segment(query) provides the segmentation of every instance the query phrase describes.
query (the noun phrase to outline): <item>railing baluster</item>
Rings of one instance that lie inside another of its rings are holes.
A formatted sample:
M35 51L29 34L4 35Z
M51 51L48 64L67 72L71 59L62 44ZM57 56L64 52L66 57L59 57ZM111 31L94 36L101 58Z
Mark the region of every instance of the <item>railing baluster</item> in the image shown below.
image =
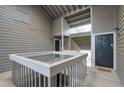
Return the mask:
M75 83L74 78L74 63L72 69L73 79L72 77L73 81L73 88Z
M79 77L78 66L78 60L77 62L76 69L77 73L76 71L77 75L76 73L77 77L77 87L79 87Z
M74 63L73 66L73 73L72 71L73 75L73 88L75 83L74 76Z
M55 87L58 87L58 80L57 82L58 78L57 80L57 73L55 76Z
M22 74L23 72L22 81L22 86L23 88L25 83L24 78L24 66L22 64Z
M41 87L41 76L39 72L39 87Z
M15 67L15 64L16 63L12 62L12 80L14 83L15 85L15 69L16 71Z
M17 85L18 81L17 83L18 77L17 79L18 75L17 72L18 74L17 69L18 71L17 66L17 62L15 65L15 83L18 88L18 83Z
M19 77L19 87L21 87L21 64L18 64L19 68L18 67Z
M28 77L29 81L28 79L29 82L29 88L31 84L30 83L31 82L30 75L30 69L28 69L28 75L29 79Z
M87 66L86 59L84 59L84 64L85 76L87 75Z
M30 69L30 87L32 87L32 69Z
M77 82L77 88L79 85L79 78L78 74L79 76L78 69L78 59L76 65L76 70Z
M15 72L16 70L15 74L16 76L15 80L16 78L15 83L16 81L16 85L18 88L18 81L17 83L18 79L18 68L17 70L18 66L17 68L17 62L15 66L16 66Z
M27 75L26 73L27 79L27 87L29 87L28 80L28 68L27 66L26 71Z
M66 85L66 68L64 71L64 88Z
M59 87L62 87L62 73L60 71L59 78Z
M20 76L21 74L20 79L20 85L22 88L22 65L20 63L20 72L21 70Z
M26 79L26 87L28 87L27 80L27 67L25 67L25 71Z
M23 66L23 85L25 88L25 66Z
M52 78L48 77L48 87L51 87L51 79Z
M54 77L54 86L52 87L56 87L56 74Z
M27 87L29 87L29 68L27 66Z
M37 87L37 72L34 72L35 76L34 81L35 87Z
M33 79L32 84L33 82L33 87L35 87L35 72L36 71L32 70L32 75Z
M31 87L33 87L33 71L31 69Z
M77 61L76 59L75 68L75 87L77 87L77 77L78 79L77 74Z
M72 65L70 68L70 86L72 87L73 86L72 83L73 83L72 78Z
M46 77L44 75L44 87L46 87Z
M20 79L19 74L20 76L19 68L19 64L17 64L17 72L18 78L17 76L18 88L20 83Z
M82 82L84 79L84 66L82 62L81 60L81 62L82 74L81 72L82 76Z
M51 87L54 87L55 85L55 76L51 77L50 76L51 82Z
M20 86L20 73L19 69L20 71L20 66L21 65L17 64L18 67L17 70L18 79L17 77L18 87Z
M83 81L85 77L85 67L84 58L83 60L82 66L83 68Z
M77 70L78 82L78 88L80 85L80 70L79 66L79 62L78 60L77 66Z
M75 86L76 81L75 74L75 62L74 65L74 69L73 70L74 74L73 72L74 80L74 88Z
M26 67L24 65L24 87L26 87L26 70L25 72Z
M69 88L70 84L70 71L68 66L67 71L67 85Z
M75 66L75 87L77 87L77 77L78 79L77 74L77 61L76 59Z

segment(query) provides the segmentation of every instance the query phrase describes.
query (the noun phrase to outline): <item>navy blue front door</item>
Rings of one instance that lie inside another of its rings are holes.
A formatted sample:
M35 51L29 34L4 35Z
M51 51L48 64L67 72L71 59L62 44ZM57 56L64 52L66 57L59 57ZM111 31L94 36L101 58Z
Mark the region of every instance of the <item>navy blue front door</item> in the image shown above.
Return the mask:
M95 65L98 66L106 67L113 68L113 34L108 34L104 35L96 35L95 38Z

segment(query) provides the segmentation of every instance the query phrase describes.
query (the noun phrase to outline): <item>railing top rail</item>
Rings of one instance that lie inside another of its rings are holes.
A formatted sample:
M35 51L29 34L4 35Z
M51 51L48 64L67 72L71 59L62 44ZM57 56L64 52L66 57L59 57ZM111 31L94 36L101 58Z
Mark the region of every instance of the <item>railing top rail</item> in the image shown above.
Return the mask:
M78 55L71 57L67 59L62 60L51 64L51 67L53 67L66 62L69 61L73 60L73 59L81 57L85 58L89 55L87 54L82 54ZM72 53L72 55L73 55L73 54Z
M35 56L40 55L53 54L57 54L70 55L75 55L73 56L78 55L82 54L83 53L69 51L60 52L54 51L43 51L39 52L35 52L23 53L17 53L16 55L27 57L25 56ZM11 54L10 53L10 55L11 55Z
M40 52L35 52L23 53L18 53L15 55L24 56L22 57L31 56L36 56L41 55L52 54L54 52L52 51L42 51ZM11 54L10 53L10 55L11 55Z
M50 72L51 76L53 76L65 69L69 67L70 67L76 63L81 62L83 62L83 59L85 63L85 60L88 55L89 54L81 54L83 55L78 55L64 60L57 62L56 62L52 64L51 65L51 69L50 67L51 71L51 74ZM76 62L76 60L77 60L77 61Z

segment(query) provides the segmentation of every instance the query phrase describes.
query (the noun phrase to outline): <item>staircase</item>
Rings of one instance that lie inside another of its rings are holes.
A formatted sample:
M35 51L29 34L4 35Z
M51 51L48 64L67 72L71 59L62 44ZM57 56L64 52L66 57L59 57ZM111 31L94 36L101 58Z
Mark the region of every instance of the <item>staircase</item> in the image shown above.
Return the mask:
M73 41L78 45L80 49L85 50L90 50L91 48L91 37L89 36L85 36L87 37L80 37L72 38Z

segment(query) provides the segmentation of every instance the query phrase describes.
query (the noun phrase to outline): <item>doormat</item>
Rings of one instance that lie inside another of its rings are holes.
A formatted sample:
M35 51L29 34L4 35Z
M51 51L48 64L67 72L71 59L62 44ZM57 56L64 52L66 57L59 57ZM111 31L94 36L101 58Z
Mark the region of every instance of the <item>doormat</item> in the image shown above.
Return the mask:
M111 72L111 69L107 68L103 68L99 67L98 69L97 67L97 70L107 72Z

